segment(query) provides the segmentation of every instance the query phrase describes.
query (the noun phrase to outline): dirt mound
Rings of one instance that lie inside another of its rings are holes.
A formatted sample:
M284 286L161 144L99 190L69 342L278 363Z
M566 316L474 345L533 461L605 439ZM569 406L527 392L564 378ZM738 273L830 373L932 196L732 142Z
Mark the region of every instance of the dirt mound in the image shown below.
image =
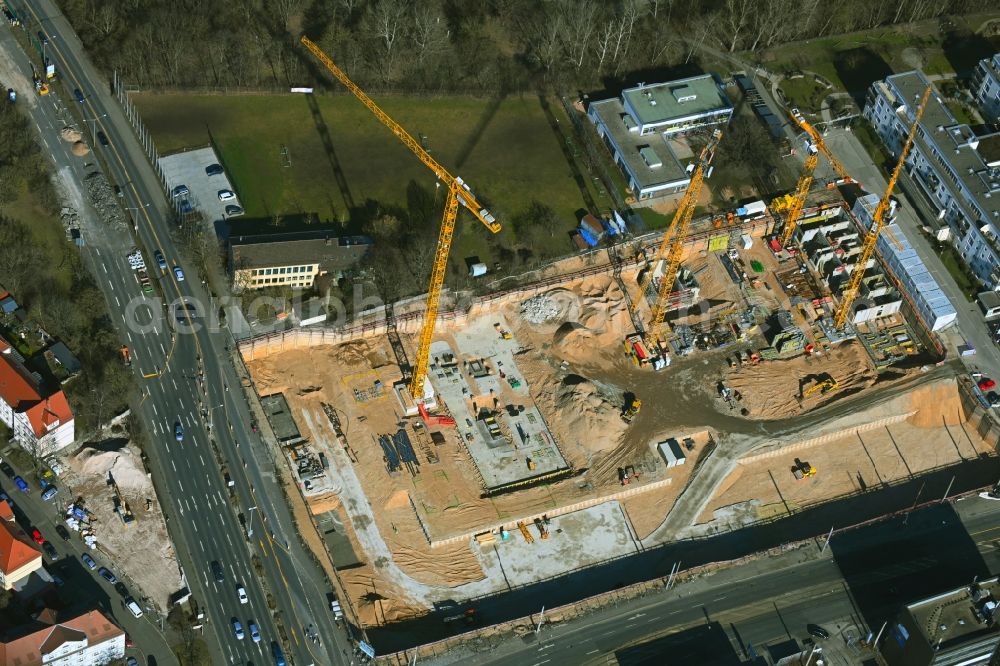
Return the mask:
M75 143L80 142L82 138L82 134L80 131L70 127L65 127L60 132L60 137L65 141L69 143Z
M557 413L561 415L551 423L558 439L577 443L590 455L616 448L620 443L628 425L620 417L622 397L617 389L598 384L584 377L571 374L561 378L553 377L545 384L538 398L543 413Z
M909 394L912 407L916 412L908 421L915 426L922 428L936 427L943 425L957 425L967 419L958 391L957 383L953 380L949 380L919 387Z
M130 448L124 447L116 451L103 451L89 447L85 447L69 460L71 470L82 477L99 478L106 479L109 471L120 488L138 491L152 491L151 483L144 473L141 463L138 457Z
M88 145L82 141L77 141L72 146L71 150L74 155L82 157L87 155L90 153L90 149Z

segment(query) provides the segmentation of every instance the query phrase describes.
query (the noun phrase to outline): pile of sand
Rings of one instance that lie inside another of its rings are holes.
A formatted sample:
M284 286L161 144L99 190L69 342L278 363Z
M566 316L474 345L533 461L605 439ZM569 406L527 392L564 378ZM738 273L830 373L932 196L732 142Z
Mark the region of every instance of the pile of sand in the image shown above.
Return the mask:
M741 394L741 401L734 403L744 416L755 419L782 419L808 411L871 386L875 383L876 373L868 355L860 344L852 341L838 345L823 355L805 355L786 360L766 361L757 366L731 368L722 381L725 385ZM815 392L803 398L804 391L826 377L834 379L839 386L825 393Z
M559 418L550 418L550 426L559 441L577 444L588 456L613 449L620 445L628 425L620 417L623 398L617 389L598 384L578 375L571 374L563 376L553 375L540 388L536 401L543 414L557 414Z
M76 143L81 141L82 137L82 133L77 129L70 127L64 127L60 132L60 137L65 141L69 143Z
M81 157L85 156L90 153L90 149L88 145L82 141L78 141L73 144L71 149L72 153L77 156Z
M87 478L107 479L109 472L113 475L115 481L123 491L129 490L139 492L153 492L152 484L143 471L141 462L135 452L127 446L115 450L100 450L88 447L83 448L69 460L70 468L74 474Z

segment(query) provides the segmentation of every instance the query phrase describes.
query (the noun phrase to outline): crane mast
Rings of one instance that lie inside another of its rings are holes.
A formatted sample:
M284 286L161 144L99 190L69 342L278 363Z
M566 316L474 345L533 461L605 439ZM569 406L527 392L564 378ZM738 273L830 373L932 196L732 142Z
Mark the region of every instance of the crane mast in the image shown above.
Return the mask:
M814 177L814 172L818 163L818 153L812 149L806 160L802 174L798 182L792 203L787 213L780 243L782 248L786 247L790 241L804 207L805 201L811 187Z
M836 328L842 329L846 323L851 307L859 291L868 262L874 254L879 235L886 223L886 216L888 212L892 193L914 140L922 116L925 110L933 88L929 85L924 92L915 113L914 120L886 189L872 217L872 222L866 235L861 254L851 274L850 281L844 291L838 308L835 314L834 324Z
M821 133L814 127L798 112L794 112L790 115L797 125L808 135L813 146L827 158L833 168L843 181L849 183L857 182L850 175L845 168L830 151L826 145Z
M679 271L684 244L695 209L698 196L702 187L706 171L722 136L721 130L715 130L709 142L702 151L688 187L662 240L654 261L642 282L638 297L634 302L633 307L643 300L651 282L654 268L662 259L668 263L661 281L656 299L652 307L648 335L657 340L661 340L660 329L664 323L672 287Z
M457 217L459 203L466 208L492 233L500 232L501 226L494 217L475 197L468 185L460 178L452 175L442 166L401 126L388 115L329 58L314 42L303 35L301 42L323 65L340 82L360 101L405 145L430 169L447 189L442 223L439 232L426 303L426 310L409 389L411 397L417 401L422 400L429 359L429 351L432 340Z

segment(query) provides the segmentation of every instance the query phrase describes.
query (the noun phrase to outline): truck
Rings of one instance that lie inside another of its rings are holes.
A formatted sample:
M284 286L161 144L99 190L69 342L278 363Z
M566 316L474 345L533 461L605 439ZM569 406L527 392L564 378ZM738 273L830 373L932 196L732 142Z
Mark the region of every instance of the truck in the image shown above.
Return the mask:
M154 290L150 279L146 270L143 268L136 271L138 280L144 293L149 294L153 294Z

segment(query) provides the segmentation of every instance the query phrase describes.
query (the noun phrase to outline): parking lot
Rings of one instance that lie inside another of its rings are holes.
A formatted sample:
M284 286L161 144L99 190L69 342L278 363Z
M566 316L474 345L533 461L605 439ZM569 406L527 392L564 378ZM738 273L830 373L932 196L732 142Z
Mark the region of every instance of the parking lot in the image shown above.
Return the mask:
M213 149L209 147L175 154L160 158L159 163L169 188L172 193L182 186L187 189L187 193L174 196L173 200L180 214L189 213L196 210L202 213L207 221L213 224L234 216L226 213L227 206L240 206L239 198L224 202L219 199L219 193L226 190L235 191L224 171L218 175L207 175L206 168L220 163Z

